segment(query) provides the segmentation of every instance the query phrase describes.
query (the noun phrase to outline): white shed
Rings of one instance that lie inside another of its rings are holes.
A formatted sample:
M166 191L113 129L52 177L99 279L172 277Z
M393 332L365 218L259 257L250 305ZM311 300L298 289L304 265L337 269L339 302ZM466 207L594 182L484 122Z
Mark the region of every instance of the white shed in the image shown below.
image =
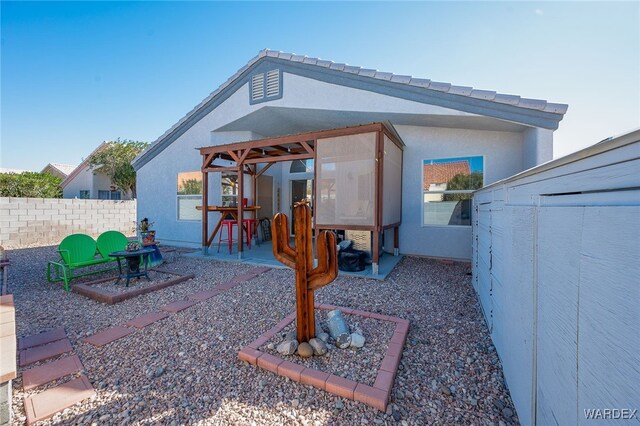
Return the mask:
M473 245L473 284L478 294L491 335L503 365L505 378L522 424L557 425L593 424L589 419L611 420L629 418L640 402L640 130L597 144L578 152L531 169L477 191L474 196Z

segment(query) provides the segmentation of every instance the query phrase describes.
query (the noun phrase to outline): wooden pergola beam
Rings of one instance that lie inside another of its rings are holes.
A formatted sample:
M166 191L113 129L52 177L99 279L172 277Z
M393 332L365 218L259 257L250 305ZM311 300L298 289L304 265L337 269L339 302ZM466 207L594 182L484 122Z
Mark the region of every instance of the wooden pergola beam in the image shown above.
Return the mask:
M380 131L385 127L381 122L364 125L328 130L310 132L294 135L290 135L261 139L234 143L226 145L205 147L199 148L200 153L204 155L212 152L216 153L221 152L227 152L241 149L271 147L275 145L283 145L314 141L320 138L328 138L363 133Z

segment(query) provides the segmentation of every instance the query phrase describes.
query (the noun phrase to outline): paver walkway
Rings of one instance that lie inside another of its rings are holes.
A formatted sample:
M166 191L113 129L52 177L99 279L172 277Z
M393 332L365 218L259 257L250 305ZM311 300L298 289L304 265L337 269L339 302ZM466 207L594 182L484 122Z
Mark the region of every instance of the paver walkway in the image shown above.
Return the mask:
M46 419L83 400L92 396L96 393L85 374L77 378L24 398L24 404L28 425ZM63 328L58 328L41 333L21 338L18 344L20 351L20 366L27 365L73 351L72 347ZM22 383L25 391L36 389L51 382L80 372L84 368L78 356L74 354L27 370L22 373Z

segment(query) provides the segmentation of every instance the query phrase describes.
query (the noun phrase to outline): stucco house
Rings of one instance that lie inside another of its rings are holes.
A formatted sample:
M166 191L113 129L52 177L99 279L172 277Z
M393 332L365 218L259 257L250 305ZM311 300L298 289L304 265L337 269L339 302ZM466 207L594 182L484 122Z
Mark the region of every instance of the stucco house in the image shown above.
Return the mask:
M392 185L379 185L380 194L372 190L364 173L352 158L353 173L346 171L353 196L348 202L353 214L373 208L373 197L392 201L398 211L398 222L372 227L373 241L379 241L386 253L398 247L399 253L444 258L470 260L472 255L471 198L474 190L550 160L553 153L553 134L567 110L567 105L384 72L271 50L263 50L132 161L137 177L139 216L152 218L163 242L193 247L208 246L211 242L206 236L206 222L218 220L220 213L203 214L195 208L203 203L202 187L206 190L207 205L238 205L238 168L253 176L255 188L251 189L251 179L245 179L240 186L249 206L260 205L259 217L268 217L279 210L291 215L292 203L306 197L314 204L333 200L325 174L332 172L340 161L357 155L354 139L345 139L320 159L321 141L337 141L335 135L360 132L356 127L381 122L377 127L361 127L395 142L376 146L383 148L371 158L370 176L381 174L383 167L376 167L389 147L397 147L398 178ZM344 214L345 225L339 229L348 229L350 215ZM381 213L385 207L375 201ZM269 166L258 170L259 163Z
M41 173L48 173L59 177L64 180L69 174L75 170L77 166L67 164L57 163L48 163L41 171Z
M109 176L101 172L99 168L91 168L89 164L91 157L105 148L107 143L103 142L74 169L64 179L61 184L63 191L63 198L93 199L116 200L128 200L132 198L130 193L120 191L112 182Z

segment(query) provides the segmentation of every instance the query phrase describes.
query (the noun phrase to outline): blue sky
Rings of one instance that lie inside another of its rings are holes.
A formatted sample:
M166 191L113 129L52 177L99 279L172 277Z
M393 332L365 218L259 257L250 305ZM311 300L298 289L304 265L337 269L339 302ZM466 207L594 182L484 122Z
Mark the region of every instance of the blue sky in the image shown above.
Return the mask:
M291 3L149 2L1 2L1 99L0 162L1 167L38 170L49 162L78 163L102 141L120 138L153 141L265 47L391 72L569 104L569 110L554 137L556 157L640 126L640 2L415 2Z

